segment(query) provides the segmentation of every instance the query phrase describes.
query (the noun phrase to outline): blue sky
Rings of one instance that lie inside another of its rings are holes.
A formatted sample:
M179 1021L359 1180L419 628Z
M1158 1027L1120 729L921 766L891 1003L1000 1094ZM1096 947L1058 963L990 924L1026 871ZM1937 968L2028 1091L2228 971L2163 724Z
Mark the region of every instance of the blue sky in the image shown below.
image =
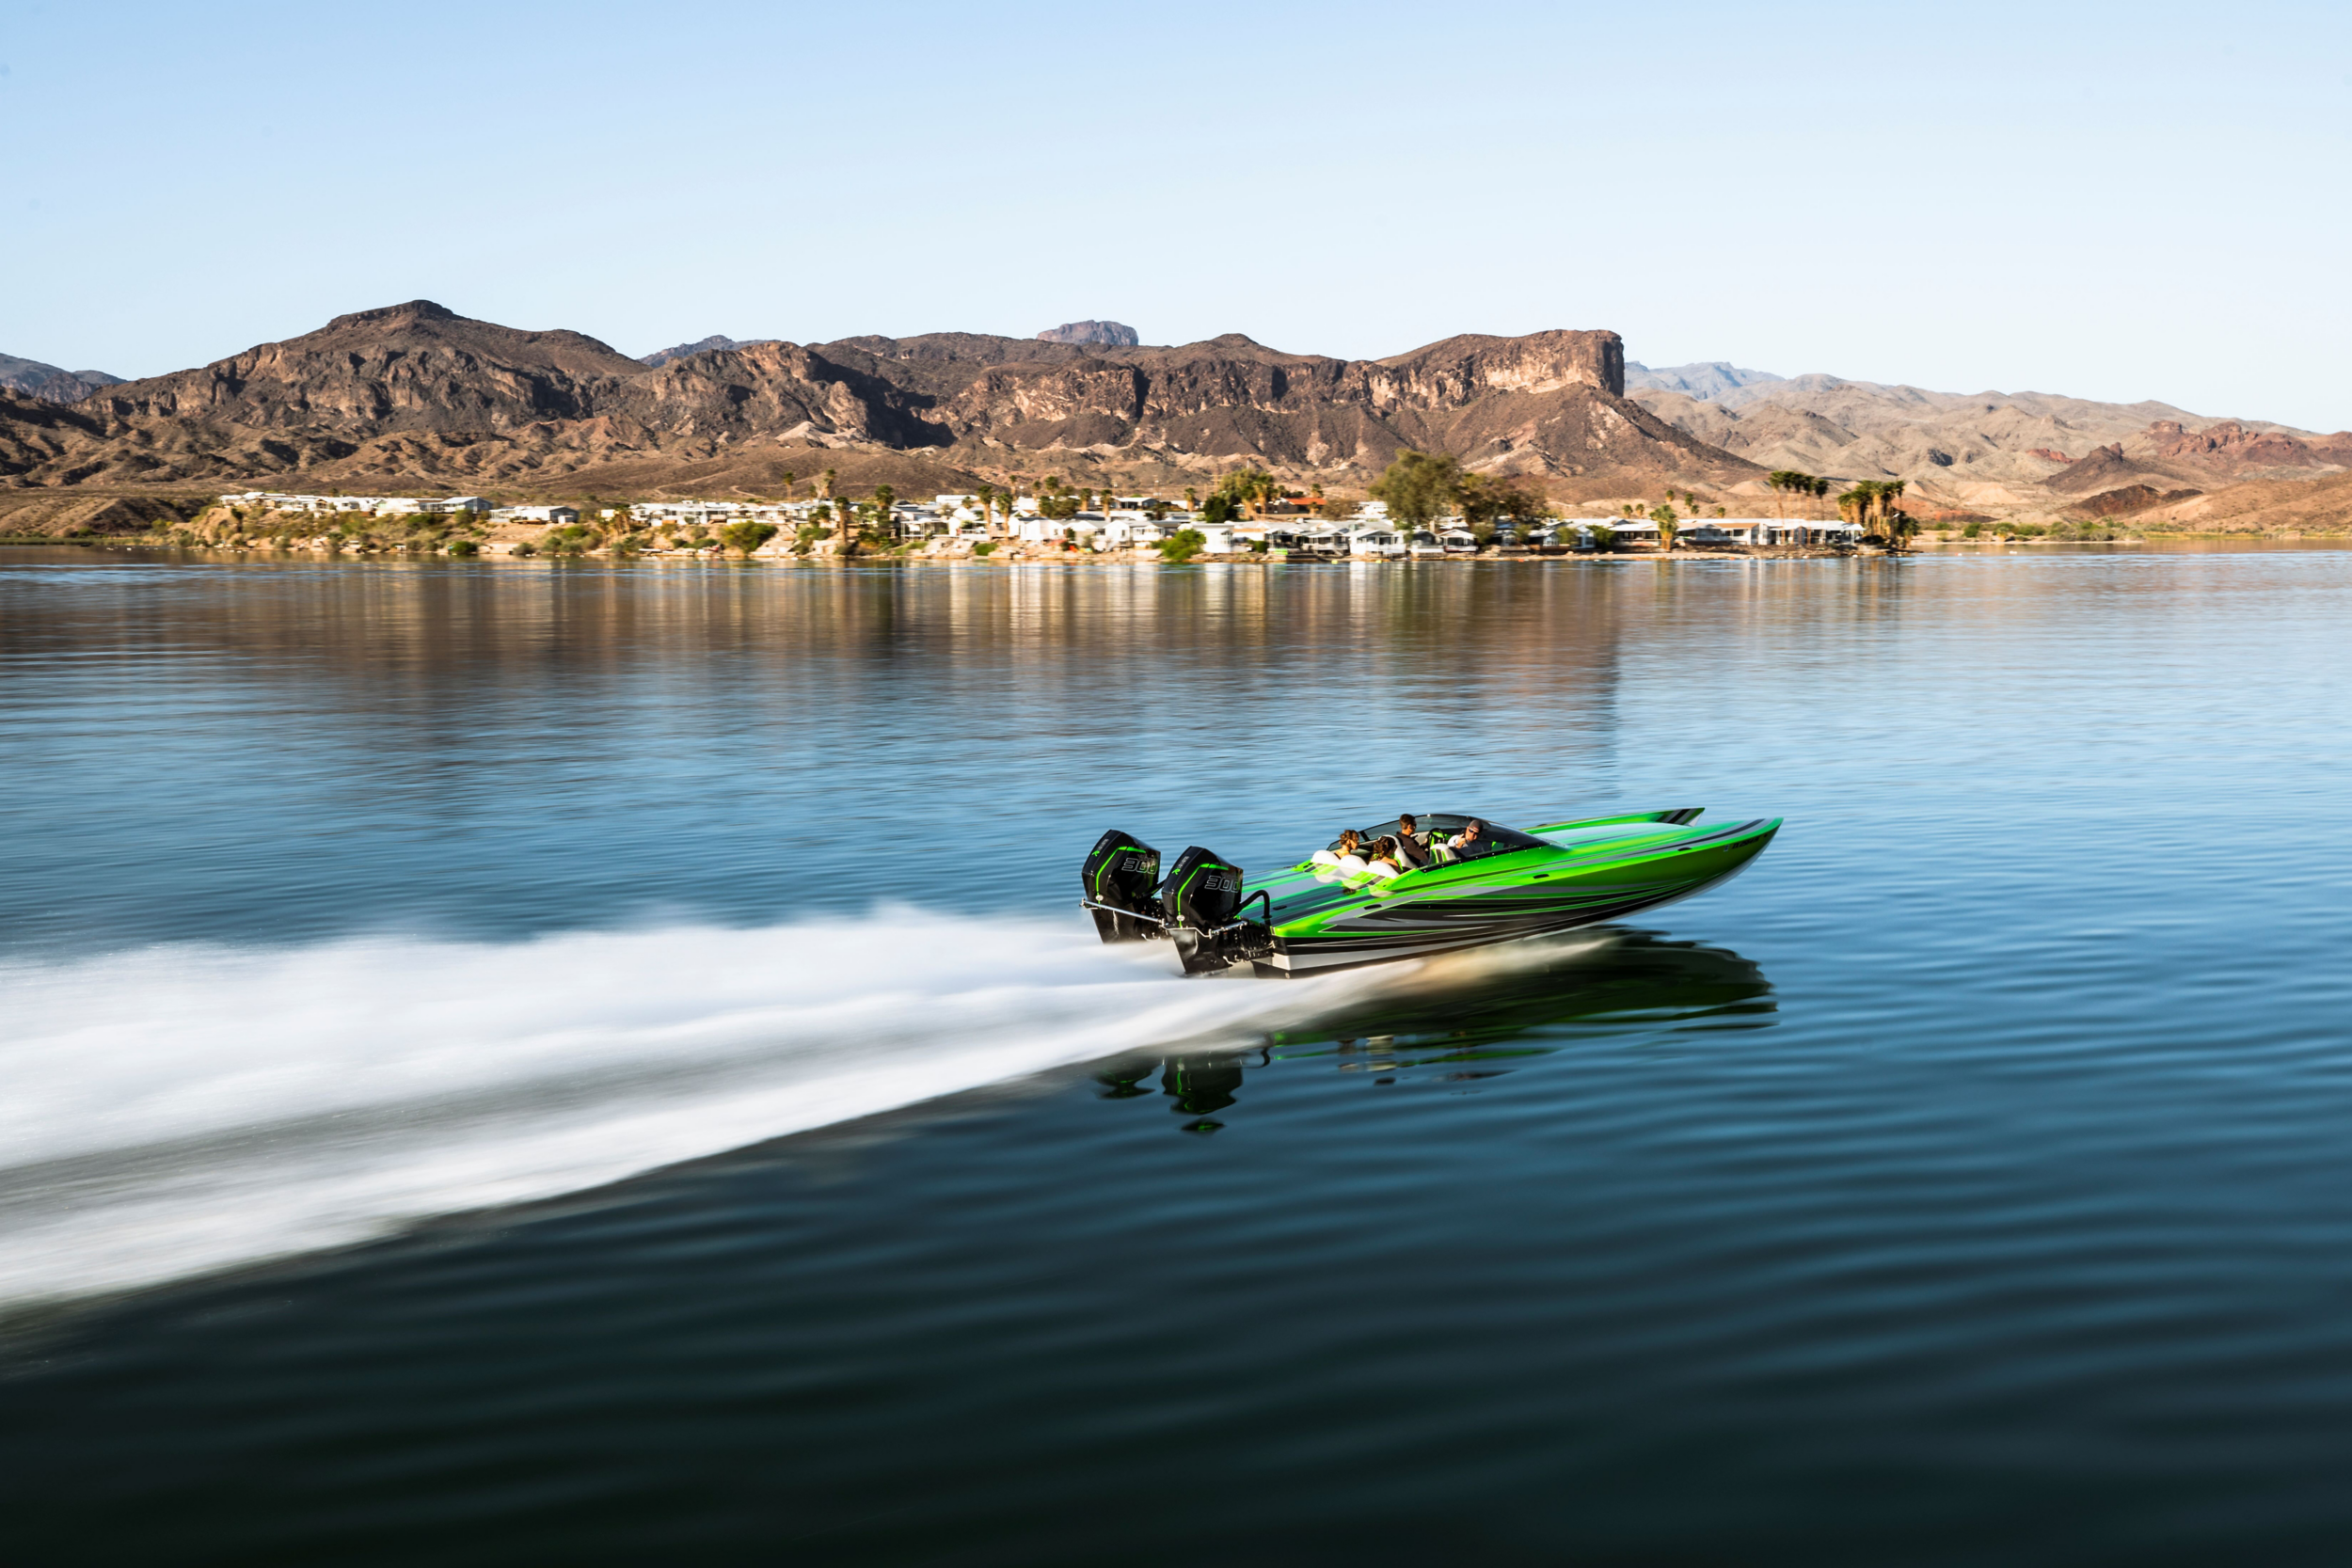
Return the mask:
M2352 425L2345 263L2352 256L2352 6L2197 6L1053 5L144 4L10 0L0 12L0 106L18 150L0 198L0 351L128 375L159 373L313 328L336 313L421 296L508 325L579 328L634 354L714 332L801 340L956 328L1022 334L1074 317L1111 316L1165 343L1237 331L1290 350L1381 356L1457 332L1611 326L1649 364L1705 358L1962 390L2035 388L2338 428Z

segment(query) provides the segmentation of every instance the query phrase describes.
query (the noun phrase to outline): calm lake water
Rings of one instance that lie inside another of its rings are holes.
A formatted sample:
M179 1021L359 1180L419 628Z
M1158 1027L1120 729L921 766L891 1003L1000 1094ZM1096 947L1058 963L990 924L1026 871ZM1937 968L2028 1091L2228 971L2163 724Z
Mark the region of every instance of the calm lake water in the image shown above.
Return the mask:
M2352 552L1973 551L1899 561L931 569L230 562L19 548L0 566L0 1543L11 1561L337 1562L2343 1561L2352 1537ZM1177 979L1166 950L1102 949L1074 904L1076 861L1105 826L1268 866L1398 810L1481 812L1507 823L1685 805L1788 824L1744 878L1629 929L1304 983Z

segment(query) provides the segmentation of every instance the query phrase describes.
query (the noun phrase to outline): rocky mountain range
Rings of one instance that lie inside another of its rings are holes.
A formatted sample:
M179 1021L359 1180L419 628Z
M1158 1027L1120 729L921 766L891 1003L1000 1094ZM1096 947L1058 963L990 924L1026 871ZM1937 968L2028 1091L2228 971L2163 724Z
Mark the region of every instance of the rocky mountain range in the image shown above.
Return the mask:
M771 495L827 468L848 488L888 483L908 495L1057 473L1073 485L1180 489L1245 465L1357 494L1405 447L1454 453L1473 471L1518 477L1565 503L1658 499L1671 486L1749 514L1764 508L1766 470L1795 467L1839 482L1902 477L1921 516L2217 516L2330 515L2279 498L2241 506L2232 487L2292 484L2352 471L2352 434L2317 435L2255 420L2206 420L2159 402L2120 405L2030 392L1953 394L1813 374L1787 377L1717 362L1656 369L1627 363L1618 335L1604 330L1456 337L1382 359L1353 360L1278 351L1236 334L1171 348L1091 341L1118 324L1070 324L1078 342L951 332L803 344L713 337L635 359L583 333L513 329L419 301L340 317L317 331L173 374L96 387L73 403L0 387L0 509L16 515L38 495L67 515L64 495L140 498L233 485L393 493L486 489L519 497Z
M513 330L420 301L339 317L323 329L192 370L107 388L65 409L0 408L0 482L12 485L270 483L373 490L495 485L524 492L778 490L782 472L834 467L850 478L910 487L1055 469L1076 483L1184 483L1250 463L1360 485L1406 446L1452 451L1488 472L1524 474L1564 491L1597 494L1668 481L1726 485L1753 476L1753 466L1666 424L1623 396L1623 345L1610 331L1552 331L1511 339L1467 335L1379 361L1280 353L1235 334L1179 348L1074 344L967 334L699 347L649 366L579 332Z
M120 384L123 378L94 370L73 372L38 361L0 353L0 389L11 390L54 403L72 404L103 388Z

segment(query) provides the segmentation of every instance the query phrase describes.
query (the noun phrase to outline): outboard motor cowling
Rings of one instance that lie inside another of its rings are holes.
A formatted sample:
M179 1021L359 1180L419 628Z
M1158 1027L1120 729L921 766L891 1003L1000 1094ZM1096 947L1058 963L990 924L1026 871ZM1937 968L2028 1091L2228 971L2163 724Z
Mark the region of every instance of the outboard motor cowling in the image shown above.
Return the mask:
M1159 892L1160 909L1186 973L1207 973L1237 962L1269 957L1272 951L1268 927L1237 918L1244 902L1244 871L1201 847L1191 847L1180 855Z
M1160 879L1160 852L1118 830L1106 832L1089 853L1082 869L1082 885L1101 939L1105 942L1143 940L1164 934L1156 920L1155 891Z
M1186 848L1176 861L1160 891L1160 912L1170 924L1209 930L1231 922L1240 905L1245 874L1242 868L1224 862L1212 851L1197 846Z

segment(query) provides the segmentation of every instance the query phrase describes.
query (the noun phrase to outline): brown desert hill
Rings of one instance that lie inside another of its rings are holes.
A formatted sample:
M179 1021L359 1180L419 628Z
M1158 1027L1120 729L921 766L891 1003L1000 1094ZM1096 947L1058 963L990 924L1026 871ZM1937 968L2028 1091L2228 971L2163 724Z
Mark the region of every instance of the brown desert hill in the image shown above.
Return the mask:
M1740 387L1702 401L1667 389L1636 391L1635 398L1677 427L1768 467L1826 474L1843 481L1899 479L1945 499L1996 505L2034 502L2042 483L2099 445L2130 440L2160 417L2196 418L2164 404L2111 404L2040 393L1943 393L1917 388L1806 375Z
M2209 493L2169 502L2135 515L2133 525L2154 531L2337 533L2352 529L2352 471L2330 471L2301 479L2261 479L2232 484Z
M2222 420L2191 432L2177 420L2154 420L2136 441L2156 464L2237 477L2289 477L2292 470L2352 467L2352 431L2321 436L2302 436L2272 426L2249 425L2240 420Z
M431 301L421 301L340 316L317 331L280 342L262 344L205 367L110 387L79 407L110 422L173 418L264 431L328 427L346 438L397 429L499 431L550 419L582 418L594 411L595 395L644 372L644 367L593 338L568 331L523 331L463 318Z
M2144 482L2096 492L2069 509L2077 518L2101 519L2130 515L2159 506L2186 500L2203 493L2192 488L2161 491Z
M1526 475L1562 495L1635 492L1661 479L1726 485L1754 475L1753 466L1669 425L1623 396L1623 344L1607 331L1458 337L1384 359L1353 361L1275 350L1235 334L1176 348L1059 343L957 333L706 348L648 367L581 333L512 329L417 302L339 317L320 330L189 371L113 387L60 416L18 400L0 405L0 474L11 486L268 484L383 492L457 487L538 495L632 491L774 493L787 469L804 476L825 467L913 493L1056 468L1076 483L1184 483L1247 463L1339 486L1365 483L1405 446L1454 452L1475 470Z
M2121 442L2097 448L2044 481L2046 487L2062 495L2084 496L2137 483L2149 476L2160 474L2161 470L2128 458Z
M70 407L26 392L0 388L0 477L18 475L51 467L103 437L99 422Z
M101 371L87 370L76 372L0 352L0 388L24 393L45 401L61 404L72 404L104 387L119 384L123 378Z
M1782 380L1746 371L1686 391L1652 375L1631 395L1663 420L1707 442L1765 466L1829 475L1837 483L1899 478L1909 483L1915 515L1936 517L1961 507L2010 516L2058 516L2078 497L2143 483L2160 499L2245 480L2306 478L2352 466L2352 435L2319 436L2264 421L2206 420L2162 403L2111 404L2039 392L1954 394L1812 374Z

